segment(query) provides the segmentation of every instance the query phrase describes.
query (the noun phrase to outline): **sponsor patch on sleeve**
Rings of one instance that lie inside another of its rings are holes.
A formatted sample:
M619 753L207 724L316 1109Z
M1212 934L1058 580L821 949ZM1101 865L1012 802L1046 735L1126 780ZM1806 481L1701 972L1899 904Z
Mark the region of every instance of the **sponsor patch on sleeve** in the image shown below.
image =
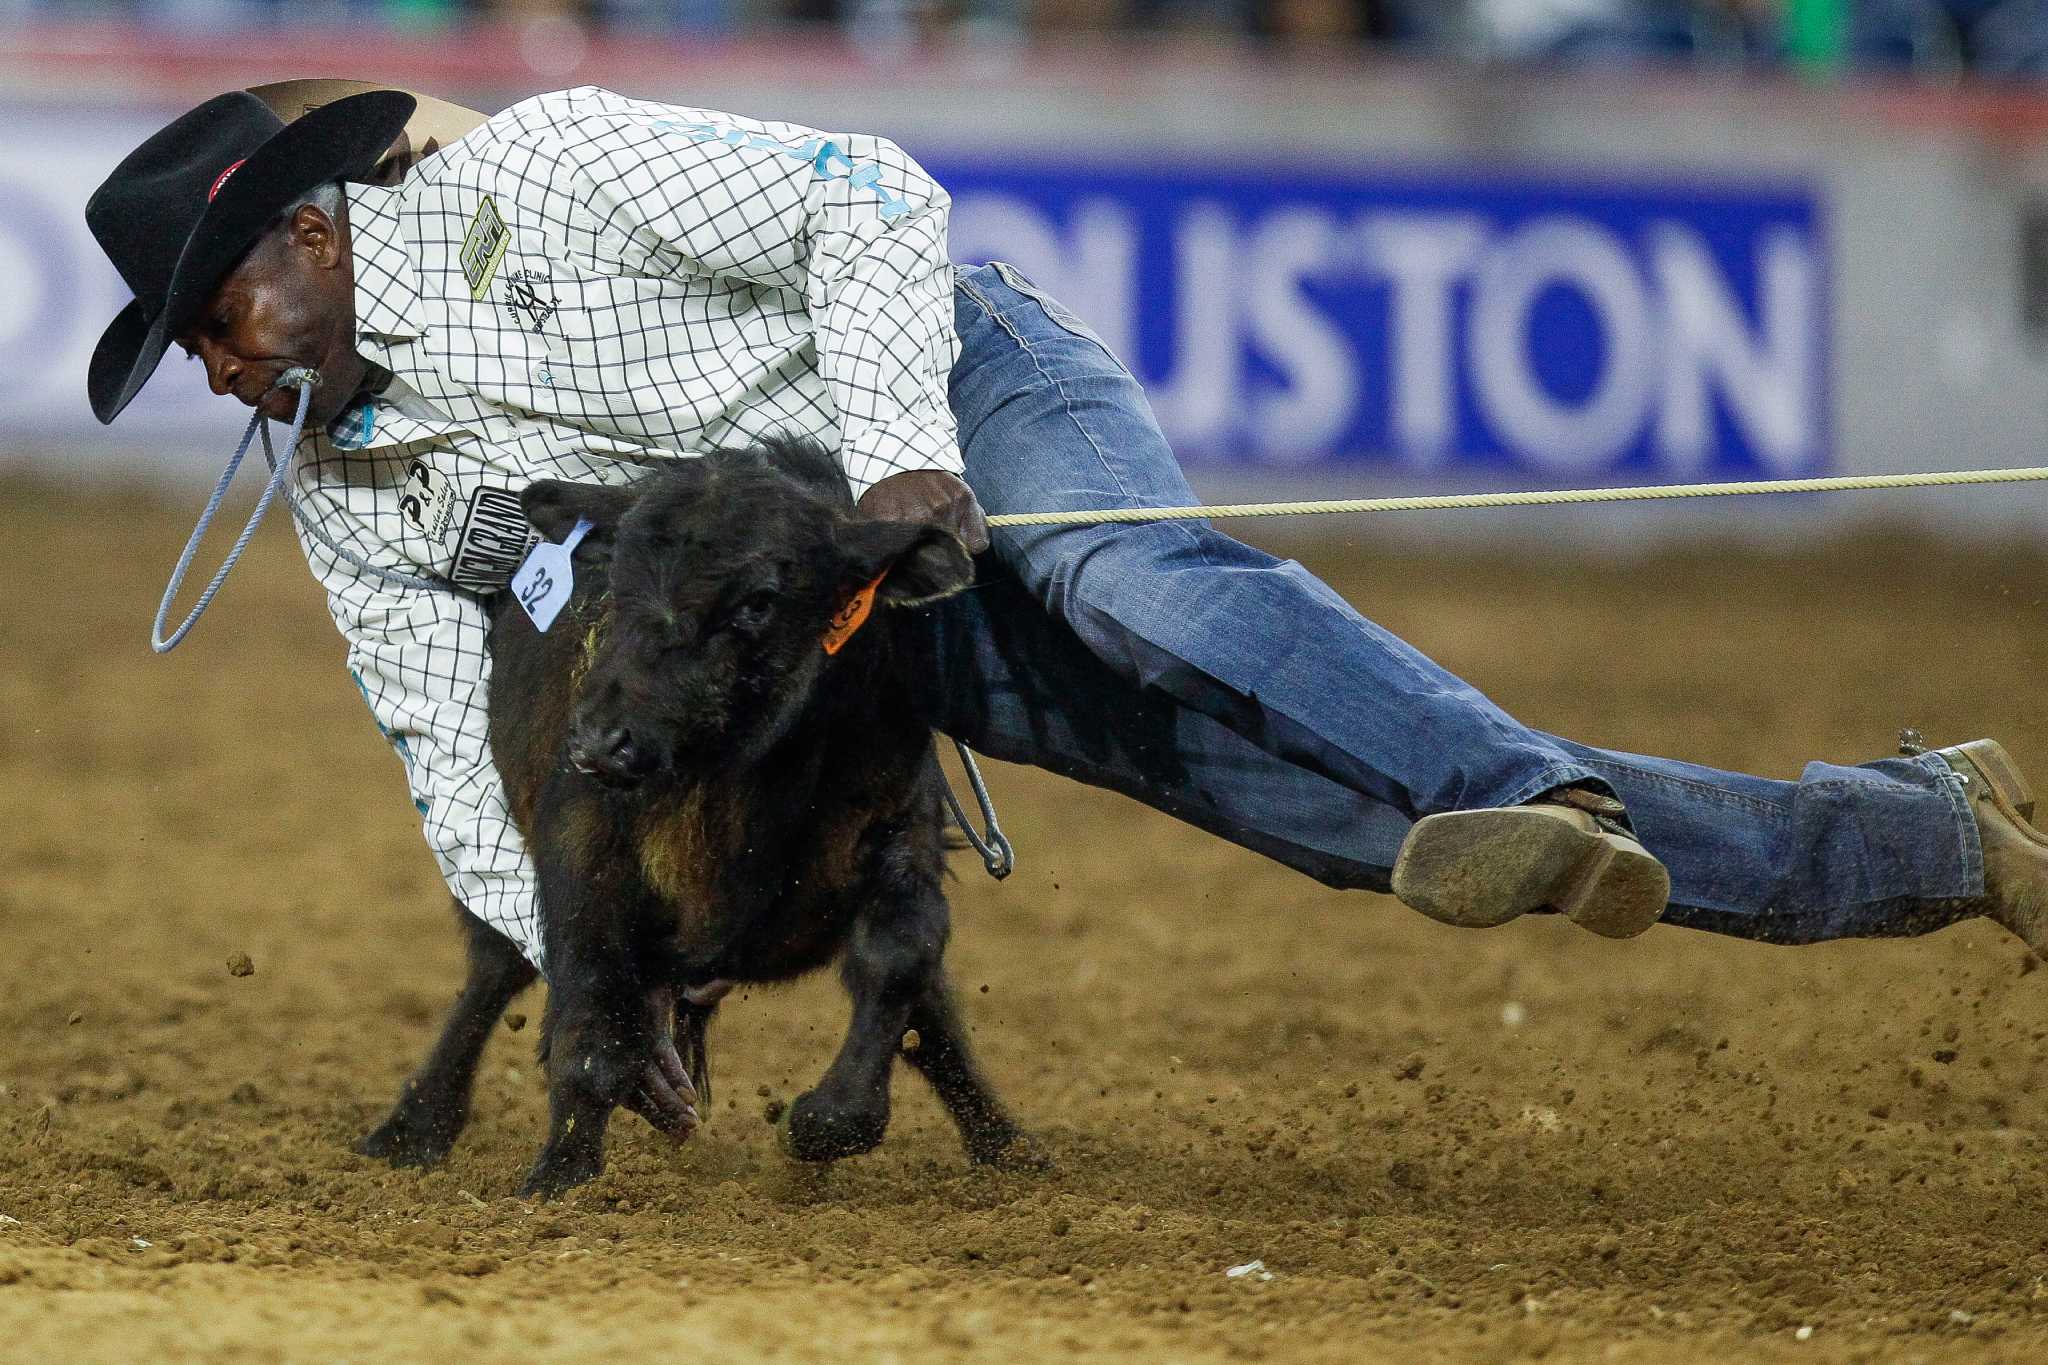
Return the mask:
M541 538L526 521L517 493L502 488L483 486L471 493L448 577L458 586L471 591L489 593L502 588Z
M461 266L474 300L481 301L488 292L507 248L509 232L491 196L485 196L467 232L460 253Z

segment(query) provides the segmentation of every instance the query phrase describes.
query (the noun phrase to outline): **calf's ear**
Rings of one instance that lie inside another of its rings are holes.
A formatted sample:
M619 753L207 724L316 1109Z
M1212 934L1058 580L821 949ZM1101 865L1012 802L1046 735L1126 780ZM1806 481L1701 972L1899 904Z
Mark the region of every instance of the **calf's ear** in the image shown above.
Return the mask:
M527 521L548 540L562 542L580 519L587 519L593 526L584 543L594 548L608 544L612 533L635 497L630 488L542 479L529 483L519 496Z
M911 521L856 521L847 526L841 542L849 560L849 584L856 589L881 577L877 598L887 605L899 607L917 606L944 598L971 586L974 576L973 561L958 538L942 528Z

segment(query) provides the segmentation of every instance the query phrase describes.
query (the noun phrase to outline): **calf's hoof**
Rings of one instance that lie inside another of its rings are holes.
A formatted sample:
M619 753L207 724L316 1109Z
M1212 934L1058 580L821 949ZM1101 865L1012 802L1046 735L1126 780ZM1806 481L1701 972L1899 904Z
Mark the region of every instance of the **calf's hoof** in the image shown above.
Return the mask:
M886 1108L866 1110L832 1105L813 1091L799 1097L778 1123L783 1149L795 1159L808 1162L825 1162L863 1154L874 1149L884 1137L889 1116Z
M446 1158L465 1124L466 1115L453 1115L420 1106L409 1106L401 1102L378 1127L357 1141L353 1148L359 1155L384 1160L398 1168L428 1168L439 1164Z
M581 1152L563 1152L551 1150L543 1153L517 1192L519 1198L551 1200L595 1179L603 1172L603 1159L601 1153L591 1157Z
M1054 1169L1055 1163L1039 1141L1023 1130L1011 1128L1004 1132L979 1135L966 1145L970 1162L1004 1171L1023 1173L1046 1173Z

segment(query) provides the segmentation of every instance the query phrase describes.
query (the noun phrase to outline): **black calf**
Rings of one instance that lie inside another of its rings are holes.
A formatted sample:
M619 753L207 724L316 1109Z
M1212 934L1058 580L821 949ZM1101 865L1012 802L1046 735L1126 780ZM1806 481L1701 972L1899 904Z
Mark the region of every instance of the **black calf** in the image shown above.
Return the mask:
M788 980L839 959L854 1009L847 1038L826 1076L788 1112L787 1147L800 1158L824 1161L872 1149L888 1126L890 1069L910 1029L918 1041L904 1057L932 1083L977 1162L1011 1155L1020 1134L976 1068L946 988L943 812L922 687L893 609L927 602L967 587L972 567L957 540L928 526L856 520L837 466L811 443L781 442L673 463L629 489L537 481L522 497L530 521L559 542L581 518L593 526L576 553L576 595L545 635L517 610L501 611L493 630L492 749L536 865L551 992L540 1039L550 1090L551 1132L523 1192L553 1194L599 1174L610 1113L623 1104L679 1140L694 1130L709 1087L704 1035L719 998L734 983ZM532 974L503 939L471 918L470 978L434 1051L362 1151L408 1165L439 1161L463 1126L477 1057L489 1027Z

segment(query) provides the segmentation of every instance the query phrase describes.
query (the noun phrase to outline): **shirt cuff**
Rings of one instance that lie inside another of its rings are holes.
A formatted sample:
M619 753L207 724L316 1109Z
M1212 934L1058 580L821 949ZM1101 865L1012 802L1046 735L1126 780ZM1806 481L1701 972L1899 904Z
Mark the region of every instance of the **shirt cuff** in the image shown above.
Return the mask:
M870 487L893 474L916 470L938 470L958 476L964 476L964 462L952 424L940 426L906 417L895 422L869 426L841 445L840 460L856 500Z

